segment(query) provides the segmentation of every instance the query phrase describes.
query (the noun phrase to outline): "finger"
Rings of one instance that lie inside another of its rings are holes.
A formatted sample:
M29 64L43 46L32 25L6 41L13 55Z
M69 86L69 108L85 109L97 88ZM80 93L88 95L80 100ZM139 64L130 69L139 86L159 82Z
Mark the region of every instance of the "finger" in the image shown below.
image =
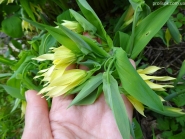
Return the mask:
M133 106L130 102L126 97L125 95L122 95L123 100L126 107L127 113L130 120L131 121L132 121L133 113Z
M129 59L134 68L136 68L136 66L134 61L135 60Z
M46 100L43 98L41 98L41 95L37 95L37 92L33 90L30 90L26 92L26 96L27 104L25 118L25 126L22 139L44 138L47 139L52 138L51 130L49 121L49 117L48 106Z

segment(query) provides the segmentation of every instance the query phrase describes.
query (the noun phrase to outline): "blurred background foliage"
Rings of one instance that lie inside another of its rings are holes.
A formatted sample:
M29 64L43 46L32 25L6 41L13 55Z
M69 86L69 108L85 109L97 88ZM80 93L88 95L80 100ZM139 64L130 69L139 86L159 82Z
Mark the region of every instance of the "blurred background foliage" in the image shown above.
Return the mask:
M71 8L79 12L79 10L75 0L0 0L0 64L0 84L6 84L7 80L11 77L15 69L18 69L22 63L17 62L21 57L26 56L26 52L29 51L35 52L40 42L43 43L42 40L46 40L47 35L44 35L44 31L40 31L28 23L23 21L22 18L27 18L44 24L53 25L55 21L61 22L60 19L71 19L68 10ZM181 0L184 5L179 5L168 21L154 37L136 60L136 64L141 67L145 67L148 65L156 65L164 68L155 74L162 75L169 75L178 79L181 84L175 83L175 88L168 91L168 95L164 92L164 98L169 100L168 105L178 107L184 109L185 101L185 89L184 85L185 81L185 62L183 62L185 58L185 0ZM149 139L150 138L178 139L185 138L185 117L175 118L171 118L154 113L150 111L146 111L146 117L142 117L135 112L135 118L134 122L136 135L138 139L143 138ZM21 138L24 124L24 118L21 118L21 110L20 99L16 99L9 94L1 86L0 91L0 137L3 139L16 139ZM95 11L101 20L108 34L112 37L114 37L116 31L116 26L123 14L129 9L130 3L128 0L87 0L88 2ZM146 3L153 12L164 5L154 5L154 2L162 2L159 0L147 0ZM121 30L127 32L131 31L131 25L129 20L124 21L125 25ZM28 76L32 77L36 71L30 71ZM53 40L50 45L56 45L55 39ZM23 94L27 87L22 87L22 92ZM150 11L146 8L145 17ZM150 21L154 23L159 21ZM33 67L35 63L31 63Z

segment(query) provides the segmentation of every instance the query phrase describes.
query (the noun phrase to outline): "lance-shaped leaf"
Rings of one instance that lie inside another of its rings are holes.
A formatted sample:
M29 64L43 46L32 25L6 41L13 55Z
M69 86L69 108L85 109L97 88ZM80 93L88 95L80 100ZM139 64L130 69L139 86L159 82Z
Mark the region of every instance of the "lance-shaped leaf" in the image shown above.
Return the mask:
M65 34L64 34L62 29L61 28L47 27L46 26L46 30L60 43L75 53L80 53L80 49L83 53L87 54L88 52L85 48L79 49L78 45L73 41Z
M152 38L161 28L167 21L176 8L178 6L176 5L167 5L155 11L150 14L144 19L140 22L140 24L135 28L134 43L133 47L134 46L131 56L132 59L135 59L138 55L144 48L147 44Z
M177 79L174 83L174 87L176 87L177 83L181 81L182 81L183 76L185 76L185 60L184 60L181 66L179 73L177 77Z
M106 51L91 39L87 37L81 35L81 37L91 48L94 54L100 57L108 57L109 55Z
M102 82L102 73L100 73L97 75L92 77L87 81L86 81L85 85L75 98L73 100L70 105L71 106L76 104L83 99L93 92Z
M92 31L90 32L95 33L97 30L95 26L93 25L88 21L81 15L75 11L71 9L69 10L70 12L73 16L80 24L84 29L84 31Z
M102 93L103 91L103 87L102 89L103 85L102 84L87 96L75 104L76 105L90 105L94 103Z
M112 41L108 35L107 34L102 24L100 19L98 17L95 12L90 6L87 2L86 0L77 0L77 3L83 14L89 22L93 24L97 29L97 34L100 35L101 38L108 43L109 48L112 48L113 44L112 46Z
M107 72L104 72L103 77L103 89L105 96L106 101L111 109L115 118L117 125L121 134L124 139L129 139L130 137L130 128L128 116L125 105L122 98L120 93L119 90L117 81L116 81L112 75Z
M86 0L77 0L77 3L83 14L89 22L91 22L97 29L97 33L105 39L107 35L106 36L106 31L104 29L102 24L100 20L96 14L95 12L90 6L87 2Z
M176 43L180 43L181 41L181 35L176 25L172 19L170 19L167 21L167 25L170 33L172 37L175 41Z
M80 53L80 50L75 42L70 39L62 30L63 29L53 27L43 24L32 21L28 19L22 18L26 21L33 25L37 28L41 30L47 30L58 42L66 47L75 53ZM85 53L86 53L85 49L84 52Z
M108 55L108 53L101 48L90 39L84 36L79 35L81 34L76 34L76 33L63 26L58 24L59 26L66 35L74 41L80 50L86 54L90 53L91 52L101 57L107 57Z
M23 97L20 93L20 90L16 88L9 86L5 85L1 85L0 83L0 86L4 88L4 90L7 90L5 91L13 97L18 98L24 100L25 100L24 95Z
M87 54L91 52L93 50L91 48L79 35L65 27L59 24L58 24L63 33L65 33L70 39L74 41L80 50L85 54Z
M147 106L157 110L161 111L163 110L163 106L161 101L156 93L150 89L150 88L139 75L130 62L125 51L124 51L120 48L119 47L116 51L116 61L115 65L121 81L122 85L126 92L132 96L139 101Z
M35 17L32 10L30 6L29 0L20 0L21 5L26 12L33 21L37 21L35 19Z

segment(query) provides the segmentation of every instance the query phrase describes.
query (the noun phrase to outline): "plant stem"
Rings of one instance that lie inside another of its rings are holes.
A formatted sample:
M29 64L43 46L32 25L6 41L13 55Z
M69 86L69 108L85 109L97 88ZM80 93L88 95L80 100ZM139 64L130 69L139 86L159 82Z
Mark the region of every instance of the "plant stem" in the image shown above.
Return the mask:
M176 97L181 94L185 93L185 89L182 90L178 92L173 93L169 95L164 98L167 102L168 101L174 98L175 97Z

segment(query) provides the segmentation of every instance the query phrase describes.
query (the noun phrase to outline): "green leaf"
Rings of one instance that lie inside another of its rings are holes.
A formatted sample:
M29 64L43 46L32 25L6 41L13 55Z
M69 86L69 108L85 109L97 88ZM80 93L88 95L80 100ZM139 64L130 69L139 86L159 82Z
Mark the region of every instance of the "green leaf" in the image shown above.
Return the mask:
M29 14L29 16L33 21L37 21L35 19L35 17L31 8L28 0L20 0L21 5L26 12L28 16Z
M13 73L0 73L0 78L10 77L12 74Z
M174 83L174 87L176 87L178 82L182 81L183 76L185 76L185 60L184 60L179 71L179 73L175 82Z
M47 53L50 47L54 47L56 44L56 39L48 33L44 35L41 41L41 43L39 47L39 55L41 55Z
M139 124L136 119L137 118L133 118L134 127L134 131L136 139L143 139L143 135L142 130Z
M114 28L114 32L116 32L123 29L131 23L133 18L134 10L131 5L130 5L120 18L118 22L115 26ZM131 22L127 22L130 21L131 21Z
M127 34L119 31L120 32L117 32L114 38L113 43L114 41L114 46L117 47L121 47L125 52L128 48L126 47L128 47L128 43L130 38L130 35Z
M11 60L2 56L0 56L0 63L2 63L6 65L9 65L10 66L15 64L15 61L13 60Z
M129 94L135 98L142 103L151 108L161 111L163 110L163 106L161 101L156 93L153 91L151 89L144 81L137 72L131 64L128 58L127 59L127 54L120 48L119 47L116 51L116 63L115 63L117 71L119 75L122 85L122 86L126 91Z
M143 0L129 0L129 1L131 4L134 10L136 10L139 6L139 11L142 11L142 5L146 2Z
M116 121L116 123L121 134L124 139L129 139L130 137L130 127L129 120L126 108L120 93L119 90L117 81L116 81L112 75L107 72L104 72L103 75L103 89L105 97L107 103L111 109L113 113L114 117Z
M103 89L102 90L103 85L101 84L100 86L87 96L83 99L74 105L89 105L93 104L96 100L102 93Z
M181 41L181 35L176 25L173 20L169 19L167 22L167 25L170 33L172 37L176 43L180 43Z
M79 35L90 47L92 51L94 54L95 55L96 55L102 58L103 56L103 58L111 56L101 47L100 47L98 43L94 43L96 42L91 39L87 37L80 35Z
M166 46L165 38L165 34L163 30L161 28L159 31L154 37L158 37L162 39L163 42Z
M70 12L71 11L67 10L61 13L61 14L57 16L57 22L61 24L62 22L63 24L63 20L73 21L74 19L71 17Z
M92 51L91 47L82 39L79 35L65 27L59 24L58 23L59 26L66 35L72 40L73 40L81 51L82 52L86 55Z
M135 59L138 55L144 48L147 44L152 38L161 28L167 21L176 8L178 6L176 5L167 5L163 7L158 9L150 14L144 19L143 19L135 29L134 42L134 47L131 56L132 59Z
M64 11L68 9L69 9L68 2L68 1L63 0L57 1L59 0L51 0L53 1Z
M14 15L12 16L7 18L3 20L1 24L2 26L2 31L8 35L14 38L18 38L22 36L23 34L21 23L21 19L18 17Z
M79 48L79 45L78 45L65 34L64 33L62 29L61 28L47 27L46 28L46 29L58 42L66 47L75 53L81 53ZM80 48L82 47L82 48L81 52L82 50L84 53L88 53L85 51L87 51L84 47L84 50L82 46L81 45Z
M89 22L93 24L97 29L97 33L102 37L105 39L107 38L107 35L105 30L104 29L102 24L100 20L96 14L95 12L90 6L87 2L86 0L77 0L77 3L83 14Z
M70 12L73 16L80 24L84 29L84 31L89 31L93 33L93 34L97 31L96 27L93 26L95 25L93 25L88 21L81 15L75 11L71 9L69 10Z
M16 99L15 100L13 107L11 111L12 113L15 109L16 111L16 109L19 105L21 101L22 100L18 98Z
M185 135L185 131L183 131L180 133L169 137L168 139L184 139Z
M26 99L20 94L20 90L16 88L9 86L0 84L0 86L4 88L8 94L9 94L13 97L18 98L24 100Z
M84 99L86 99L86 97L92 93L102 82L102 73L97 74L99 75L93 76L88 80L86 82L84 86L80 92L78 94L73 100L70 105L70 106L75 105L80 101Z
M170 123L169 119L165 118L163 118L159 117L158 119L157 117L157 128L160 130L169 130L170 128Z

